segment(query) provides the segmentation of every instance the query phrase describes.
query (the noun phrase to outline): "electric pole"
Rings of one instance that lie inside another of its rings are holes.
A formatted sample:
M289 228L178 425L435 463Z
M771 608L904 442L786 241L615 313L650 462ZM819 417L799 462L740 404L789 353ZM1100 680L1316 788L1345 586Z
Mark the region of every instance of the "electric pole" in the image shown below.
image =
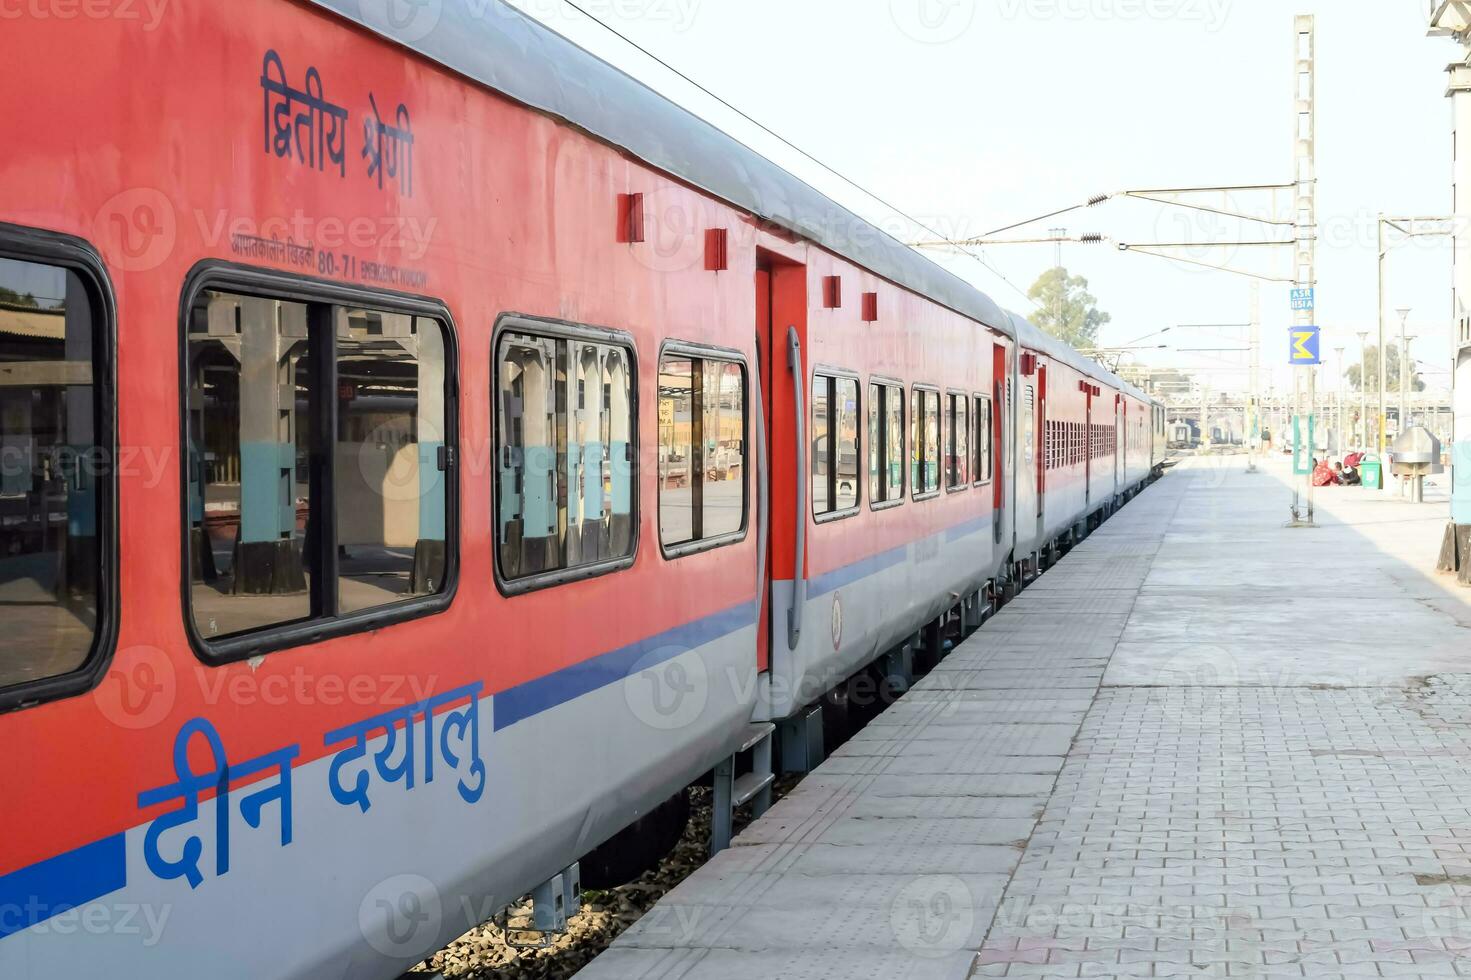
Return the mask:
M1449 67L1450 78L1447 94L1451 101L1453 129L1453 195L1455 219L1453 224L1454 310L1452 396L1453 408L1452 451L1452 512L1440 558L1440 567L1447 570L1460 568L1460 582L1471 585L1471 450L1471 310L1471 225L1471 101L1471 23L1464 3L1440 3L1432 8L1431 34L1451 37L1461 46L1460 59Z
M1294 286L1313 298L1313 303L1299 304L1294 313L1294 327L1299 331L1315 324L1316 250L1315 89L1315 17L1300 14L1295 21L1294 55L1295 61L1295 137L1294 141L1295 209ZM1289 527L1315 527L1315 509L1310 462L1316 452L1314 417L1316 409L1316 367L1298 365L1295 369L1298 407L1298 450L1294 465L1295 483ZM1307 443L1306 451L1301 447L1304 439Z

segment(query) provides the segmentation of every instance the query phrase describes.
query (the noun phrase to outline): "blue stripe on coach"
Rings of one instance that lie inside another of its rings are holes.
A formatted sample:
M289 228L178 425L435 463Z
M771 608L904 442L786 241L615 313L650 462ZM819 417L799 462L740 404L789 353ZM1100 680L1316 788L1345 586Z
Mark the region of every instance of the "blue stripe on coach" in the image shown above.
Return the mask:
M494 731L499 731L655 666L756 623L757 611L752 603L744 603L721 612L677 626L669 630L514 687L494 696ZM809 580L806 595L811 598L827 594L906 562L911 546L934 537L954 542L991 527L991 516L960 523L928 538L890 549Z
M756 624L758 612L753 602L745 602L726 610L689 622L494 695L494 730L498 731L606 686L616 683L637 672L651 668L699 647Z
M32 927L39 923L89 903L126 886L126 852L124 834L117 834L0 877L0 939Z

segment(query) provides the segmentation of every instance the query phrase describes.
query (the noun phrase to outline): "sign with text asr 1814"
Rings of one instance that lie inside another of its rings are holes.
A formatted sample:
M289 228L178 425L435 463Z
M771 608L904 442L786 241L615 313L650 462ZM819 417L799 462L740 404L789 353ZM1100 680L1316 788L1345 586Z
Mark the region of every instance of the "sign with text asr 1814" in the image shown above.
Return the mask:
M1321 328L1316 326L1291 327L1290 334L1290 364L1294 366L1312 366L1321 364Z
M1311 287L1305 288L1292 288L1291 293L1291 307L1293 311L1315 311L1315 290Z

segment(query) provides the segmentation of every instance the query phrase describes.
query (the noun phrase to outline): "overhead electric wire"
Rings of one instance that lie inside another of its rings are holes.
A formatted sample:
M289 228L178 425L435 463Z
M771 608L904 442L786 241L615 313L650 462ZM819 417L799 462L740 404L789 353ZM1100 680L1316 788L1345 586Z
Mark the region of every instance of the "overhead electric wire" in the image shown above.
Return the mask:
M564 4L607 31L738 116L755 126L787 147L919 228L939 238L946 238L942 233L816 157L711 90L693 78L572 0L561 0ZM981 255L960 247L961 252L976 261L1034 306L1035 301Z

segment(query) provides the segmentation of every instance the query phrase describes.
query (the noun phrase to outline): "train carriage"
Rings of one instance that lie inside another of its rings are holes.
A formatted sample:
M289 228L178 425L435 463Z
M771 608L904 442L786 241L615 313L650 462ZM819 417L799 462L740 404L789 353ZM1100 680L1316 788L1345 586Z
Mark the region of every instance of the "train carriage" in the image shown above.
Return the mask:
M8 147L0 187L0 576L0 735L8 744L0 857L0 976L185 975L388 978L529 892L557 899L577 861L722 764L764 730L795 731L827 692L962 607L970 625L1026 562L1145 484L1159 450L1125 435L1154 409L1146 398L739 144L522 15L499 5L419 4L406 22L358 0L244 0L168 7L154 17L23 17L6 30ZM1074 463L1087 424L1096 456Z

